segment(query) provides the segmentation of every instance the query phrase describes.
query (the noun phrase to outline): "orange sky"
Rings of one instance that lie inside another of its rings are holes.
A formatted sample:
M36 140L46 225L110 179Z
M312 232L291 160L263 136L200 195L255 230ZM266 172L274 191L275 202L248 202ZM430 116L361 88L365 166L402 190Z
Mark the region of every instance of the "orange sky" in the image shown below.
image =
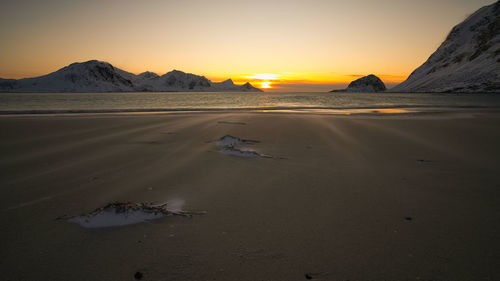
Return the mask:
M0 35L2 39L0 58L0 78L22 78L46 74L73 62L94 59L105 61L130 72L139 73L147 70L163 74L173 69L204 75L211 80L218 81L230 78L239 83L248 81L259 87L268 85L272 91L323 91L343 87L361 75L376 74L389 86L402 81L436 49L454 25L482 6L496 2L492 0L377 0L290 0L286 1L270 0L265 1L211 0L170 1L150 0L139 1L125 0L49 0L45 1L20 0L2 4L0 11Z

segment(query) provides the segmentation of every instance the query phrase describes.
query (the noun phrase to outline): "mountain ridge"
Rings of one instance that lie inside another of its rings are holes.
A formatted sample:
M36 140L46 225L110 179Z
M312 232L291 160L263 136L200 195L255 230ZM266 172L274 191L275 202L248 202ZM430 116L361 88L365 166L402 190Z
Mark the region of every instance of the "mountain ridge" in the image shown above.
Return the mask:
M19 79L4 79L0 78L0 92L129 92L152 91L162 92L195 91L204 91L208 92L225 91L262 92L262 90L254 87L249 83L242 85L236 85L233 83L219 83L210 81L206 77L184 72L177 70L173 70L162 75L147 71L137 75L115 67L107 62L95 60L91 60L84 62L78 62L72 63L54 72L44 75L36 77Z

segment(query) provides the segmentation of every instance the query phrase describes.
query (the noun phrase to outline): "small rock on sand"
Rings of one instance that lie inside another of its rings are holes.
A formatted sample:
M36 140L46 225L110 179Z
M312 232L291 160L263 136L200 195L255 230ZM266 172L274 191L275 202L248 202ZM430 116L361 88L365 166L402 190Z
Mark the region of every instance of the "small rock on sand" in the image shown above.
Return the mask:
M143 274L139 271L137 271L134 275L134 279L137 280L141 280L143 278Z

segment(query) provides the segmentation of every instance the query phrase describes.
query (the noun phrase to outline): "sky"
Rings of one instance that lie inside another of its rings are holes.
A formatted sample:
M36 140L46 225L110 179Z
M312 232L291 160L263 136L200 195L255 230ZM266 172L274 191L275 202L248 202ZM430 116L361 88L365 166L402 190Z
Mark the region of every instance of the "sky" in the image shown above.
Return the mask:
M205 76L212 81L220 81L230 78L236 83L249 82L268 91L325 91L344 87L351 81L368 74L376 74L390 87L404 80L436 50L453 27L482 6L493 4L495 0L265 0L140 0L18 0L0 2L0 77L14 79L44 75L72 63L96 59L108 62L119 68L136 74L150 70L161 75L174 69Z

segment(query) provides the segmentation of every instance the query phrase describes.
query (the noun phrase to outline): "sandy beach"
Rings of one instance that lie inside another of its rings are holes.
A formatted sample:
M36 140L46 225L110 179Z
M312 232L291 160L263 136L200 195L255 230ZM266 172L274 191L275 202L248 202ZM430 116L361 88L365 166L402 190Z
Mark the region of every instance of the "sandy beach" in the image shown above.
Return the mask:
M138 271L144 276L140 280L371 280L500 280L500 112L391 115L340 115L277 113L213 112L163 114L32 116L0 116L0 254L0 280L133 280ZM128 226L89 229L57 217L88 213L111 202L158 203L183 201L182 210L207 213L190 217L173 216ZM227 135L255 141L246 147L266 157L241 157L221 153L216 141Z

